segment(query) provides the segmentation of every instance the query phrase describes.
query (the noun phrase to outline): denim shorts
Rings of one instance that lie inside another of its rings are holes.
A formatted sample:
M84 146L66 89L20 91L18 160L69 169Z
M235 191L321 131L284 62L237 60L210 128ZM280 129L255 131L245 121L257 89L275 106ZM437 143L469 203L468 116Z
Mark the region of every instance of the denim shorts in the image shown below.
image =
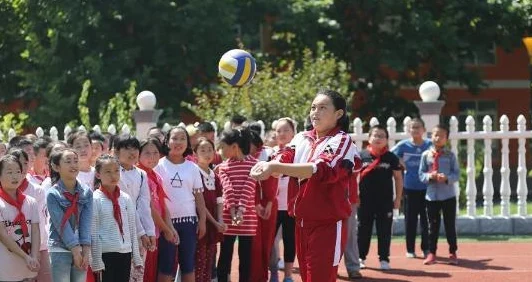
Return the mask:
M179 264L181 274L187 274L193 272L195 265L196 244L197 238L197 217L186 217L182 218L173 218L172 221L173 226L176 230L179 236L180 242L178 246L168 241L162 236L159 237L159 244L158 248L159 252L158 256L159 272L165 275L174 276L176 275L177 261Z

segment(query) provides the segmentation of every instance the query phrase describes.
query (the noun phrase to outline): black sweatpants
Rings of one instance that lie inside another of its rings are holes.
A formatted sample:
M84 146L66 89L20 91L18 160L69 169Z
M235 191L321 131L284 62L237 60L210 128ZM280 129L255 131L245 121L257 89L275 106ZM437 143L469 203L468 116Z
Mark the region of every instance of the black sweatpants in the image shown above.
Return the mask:
M128 282L130 278L131 266L131 253L123 253L112 252L108 253L102 253L102 259L105 265L105 269L102 274L102 282Z
M217 272L218 282L228 282L228 274L230 274L231 269L231 265L233 254L233 248L236 238L238 237L239 270L239 282L248 282L250 278L251 262L252 256L252 244L253 236L243 236L223 235L223 241L221 244L219 260L218 261Z
M429 249L431 253L436 254L439 232L441 221L441 216L443 213L443 218L446 237L449 245L449 253L455 253L457 249L457 240L455 223L456 219L456 196L449 199L441 201L426 201L428 221L429 223Z
M359 255L360 259L365 260L369 251L373 227L373 223L375 220L378 240L378 253L380 261L389 261L391 238L391 231L393 220L393 202L386 203L369 200L370 201L361 199L361 204L358 210L358 214L357 214L359 222L358 229L358 239Z
M415 253L415 242L417 233L418 219L421 227L421 249L424 253L429 251L428 242L428 224L425 201L426 190L414 190L404 189L403 203L404 204L406 243L407 252L411 253Z
M295 260L295 218L289 216L288 211L278 211L277 217L276 230L276 235L281 225L282 227L282 235L284 250L284 257L283 255L284 262L293 263Z

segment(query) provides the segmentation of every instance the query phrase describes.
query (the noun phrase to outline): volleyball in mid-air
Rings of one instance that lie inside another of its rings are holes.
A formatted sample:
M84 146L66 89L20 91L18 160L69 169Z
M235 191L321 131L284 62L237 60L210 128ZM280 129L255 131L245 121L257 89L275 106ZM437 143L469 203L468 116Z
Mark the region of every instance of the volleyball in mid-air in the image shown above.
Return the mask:
M243 50L239 49L234 49L225 53L221 58L218 65L220 75L221 75L226 82L234 86L238 86L239 87L245 85L250 82L253 78L256 72L256 63L254 58L247 52Z

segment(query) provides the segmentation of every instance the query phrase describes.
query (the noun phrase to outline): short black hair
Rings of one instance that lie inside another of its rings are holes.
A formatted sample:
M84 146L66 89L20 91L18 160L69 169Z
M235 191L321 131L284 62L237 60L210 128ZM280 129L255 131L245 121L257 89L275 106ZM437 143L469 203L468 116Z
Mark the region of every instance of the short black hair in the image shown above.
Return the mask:
M160 143L159 139L152 137L150 137L140 142L140 152L149 144L153 144L157 149L159 151L159 155L163 153L163 150L161 142Z
M211 123L207 122L202 122L198 124L196 128L197 128L198 132L203 133L211 132L215 132L215 128L214 127Z
M420 118L416 118L418 117L411 119L410 124L411 122L411 124L415 122L420 123L423 127L424 129L425 127L425 122Z
M103 143L104 141L105 143L105 138L101 133L94 131L90 131L89 135L92 142L93 141L98 141Z
M433 129L438 129L442 130L446 132L446 136L448 139L450 134L449 127L443 124L438 124L434 126Z
M24 136L14 136L9 142L9 146L10 148L13 147L21 148L25 146L29 145L33 146L33 141L30 139Z
M129 134L121 134L123 135L119 135L117 138L116 137L113 143L113 147L115 151L119 151L121 149L127 149L132 148L136 149L140 151L140 143L138 139L136 137Z
M370 136L374 129L375 130L381 130L385 132L386 138L387 139L389 139L389 133L387 129L384 125L378 124L377 125L371 126L368 132Z
M33 145L33 149L35 154L38 154L40 149L46 149L51 142L51 139L42 137L40 139L39 137Z
M231 118L231 122L235 124L243 124L246 120L247 122L247 118L241 115L237 114L235 115Z
M74 142L79 138L83 138L84 137L88 139L90 144L92 142L91 138L87 131L83 130L78 130L76 131L75 131L70 134L69 135L67 141L68 145L72 147Z

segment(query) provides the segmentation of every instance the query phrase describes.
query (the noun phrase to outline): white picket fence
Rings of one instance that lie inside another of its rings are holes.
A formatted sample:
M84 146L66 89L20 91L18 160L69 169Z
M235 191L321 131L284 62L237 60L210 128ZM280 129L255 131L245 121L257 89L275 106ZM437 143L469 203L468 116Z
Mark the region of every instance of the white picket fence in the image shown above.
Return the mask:
M493 122L490 116L484 116L482 130L475 130L475 119L471 116L466 117L466 131L458 132L458 120L454 115L449 119L450 131L450 140L451 150L458 156L459 140L467 140L467 166L461 169L466 169L467 175L466 195L467 201L467 217L477 217L476 208L477 188L475 178L476 173L475 162L475 140L484 140L484 150L483 184L482 191L484 212L481 216L488 217L493 217L493 201L494 191L492 160L492 142L497 140L501 141L501 181L499 185L501 212L499 216L505 217L514 216L526 217L528 213L527 208L527 201L528 189L526 179L527 175L526 160L526 140L532 138L532 131L526 131L526 118L522 115L518 116L516 130L510 131L510 122L507 115L500 116L500 131L492 131ZM516 191L518 209L516 215L510 215L510 201L511 189L510 184L509 143L510 139L518 139L518 157L517 172L518 178ZM387 129L390 133L389 144L390 149L398 141L409 137L407 128L411 119L408 117L403 120L403 132L396 132L397 123L394 118L390 118L386 121ZM352 136L359 148L363 147L363 142L368 140L368 133L363 133L363 123L361 119L357 118L353 121L354 129ZM371 118L370 127L380 123L376 118ZM459 183L455 183L455 188L457 192L457 201L460 192ZM461 207L457 204L457 210Z
M466 195L467 201L466 207L467 211L467 216L472 217L482 216L487 217L493 217L494 190L492 160L492 142L500 142L501 164L501 181L499 185L501 212L498 216L506 217L513 216L519 216L524 217L528 215L527 206L528 189L526 179L527 175L526 160L526 140L532 138L532 131L526 129L526 118L522 115L518 116L516 130L510 130L510 122L507 115L500 116L500 131L492 131L493 120L488 116L484 117L482 130L475 130L475 119L469 115L466 120L466 130L458 132L458 119L453 116L450 120L450 140L451 150L458 156L459 140L466 140L467 146L467 166L461 169L466 169L467 175ZM518 158L517 171L518 179L516 188L518 209L515 215L510 215L510 201L511 189L510 184L509 143L510 139L518 139ZM476 206L477 190L475 178L476 174L475 161L475 140L483 140L484 146L484 153L483 182L482 193L484 210L482 215L476 215ZM408 117L403 120L403 131L397 132L397 121L393 118L389 118L386 123L390 136L388 144L390 148L399 140L410 138L407 132L408 125L411 119ZM352 137L359 148L363 148L363 142L368 140L368 133L363 131L363 121L357 117L353 122L354 130ZM59 140L59 130L54 126L49 129L49 136L55 141ZM105 131L115 135L118 129L112 123ZM122 125L120 134L128 134L131 130L128 125ZM63 140L73 129L66 125L63 131ZM38 137L44 136L44 131L40 126L35 133ZM15 130L10 129L8 133L8 140L16 135ZM372 126L380 123L376 118L372 118L369 124ZM95 125L92 130L102 133L100 126ZM460 192L459 183L455 183L455 187L458 197ZM170 126L167 122L163 127L163 131L168 130ZM81 126L77 129L85 130L85 127ZM4 139L0 131L0 140ZM461 208L457 202L457 209Z

